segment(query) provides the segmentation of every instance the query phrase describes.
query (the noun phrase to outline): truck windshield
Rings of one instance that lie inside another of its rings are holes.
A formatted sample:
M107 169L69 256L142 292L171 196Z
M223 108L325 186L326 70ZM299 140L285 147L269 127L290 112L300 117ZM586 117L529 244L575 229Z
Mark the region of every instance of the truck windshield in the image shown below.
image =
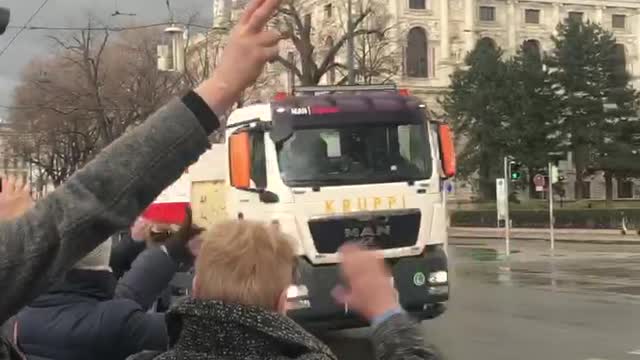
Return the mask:
M391 124L346 126L331 128L296 129L291 137L278 146L278 157L281 175L285 183L290 186L323 186L407 181L427 179L431 174L431 160L427 135L424 124Z

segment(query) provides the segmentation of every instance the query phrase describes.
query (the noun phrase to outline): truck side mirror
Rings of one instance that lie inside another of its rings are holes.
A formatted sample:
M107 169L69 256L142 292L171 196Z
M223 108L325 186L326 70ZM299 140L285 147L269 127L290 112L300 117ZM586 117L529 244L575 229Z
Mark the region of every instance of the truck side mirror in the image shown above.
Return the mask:
M10 11L9 9L4 7L0 7L0 35L4 34L5 31L9 24L10 18Z
M231 186L241 189L250 189L251 167L251 154L250 137L248 132L240 132L230 136L229 141L229 156L230 178Z
M278 203L279 199L278 195L270 191L264 190L266 191L261 191L259 195L259 198L261 202L269 204Z
M456 157L454 145L454 139L452 131L448 124L440 124L438 128L439 140L441 156L442 165L442 169L446 178L450 178L456 175Z

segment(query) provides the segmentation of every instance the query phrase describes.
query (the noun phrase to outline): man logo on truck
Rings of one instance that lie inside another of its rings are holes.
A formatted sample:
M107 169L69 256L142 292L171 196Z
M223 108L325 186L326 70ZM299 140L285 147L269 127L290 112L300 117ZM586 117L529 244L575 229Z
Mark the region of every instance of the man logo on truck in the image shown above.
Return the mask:
M357 227L345 228L344 233L344 237L346 241L351 242L355 242L363 246L368 247L373 247L375 244L375 238L385 235L387 236L391 236L391 225L373 225L371 226L366 226L361 228Z

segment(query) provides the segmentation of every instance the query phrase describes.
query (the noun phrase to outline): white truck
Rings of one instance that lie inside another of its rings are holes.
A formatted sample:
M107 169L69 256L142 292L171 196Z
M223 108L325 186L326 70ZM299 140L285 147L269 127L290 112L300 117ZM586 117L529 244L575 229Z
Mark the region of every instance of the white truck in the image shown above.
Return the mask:
M191 202L196 222L206 226L224 217L259 220L276 223L296 239L301 268L299 281L289 289L290 316L305 326L325 328L347 328L364 325L347 307L336 305L330 293L339 281L338 250L346 241L381 250L392 269L394 282L404 309L422 319L431 318L442 313L449 296L447 257L447 218L443 180L455 175L455 156L451 131L446 123L433 118L422 102L393 86L299 87L301 95L289 96L281 94L272 103L252 105L235 110L229 117L226 127L226 143L216 145L184 174L190 179Z

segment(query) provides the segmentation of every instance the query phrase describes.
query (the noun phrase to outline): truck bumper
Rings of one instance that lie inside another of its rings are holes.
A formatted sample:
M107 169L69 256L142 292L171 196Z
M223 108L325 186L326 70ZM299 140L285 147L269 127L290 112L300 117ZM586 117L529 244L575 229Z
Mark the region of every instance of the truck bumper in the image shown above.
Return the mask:
M445 311L445 303L449 297L449 290L447 257L441 245L426 247L422 255L418 256L392 259L388 259L394 278L394 284L399 293L400 303L407 312L422 320L437 317ZM303 299L299 298L292 302L293 309L287 314L304 327L311 330L330 330L362 327L368 325L359 316L343 306L337 305L332 296L332 291L340 281L338 264L317 266L313 266L307 261L303 259L300 266L300 276L298 284L303 285L307 288L308 296Z

